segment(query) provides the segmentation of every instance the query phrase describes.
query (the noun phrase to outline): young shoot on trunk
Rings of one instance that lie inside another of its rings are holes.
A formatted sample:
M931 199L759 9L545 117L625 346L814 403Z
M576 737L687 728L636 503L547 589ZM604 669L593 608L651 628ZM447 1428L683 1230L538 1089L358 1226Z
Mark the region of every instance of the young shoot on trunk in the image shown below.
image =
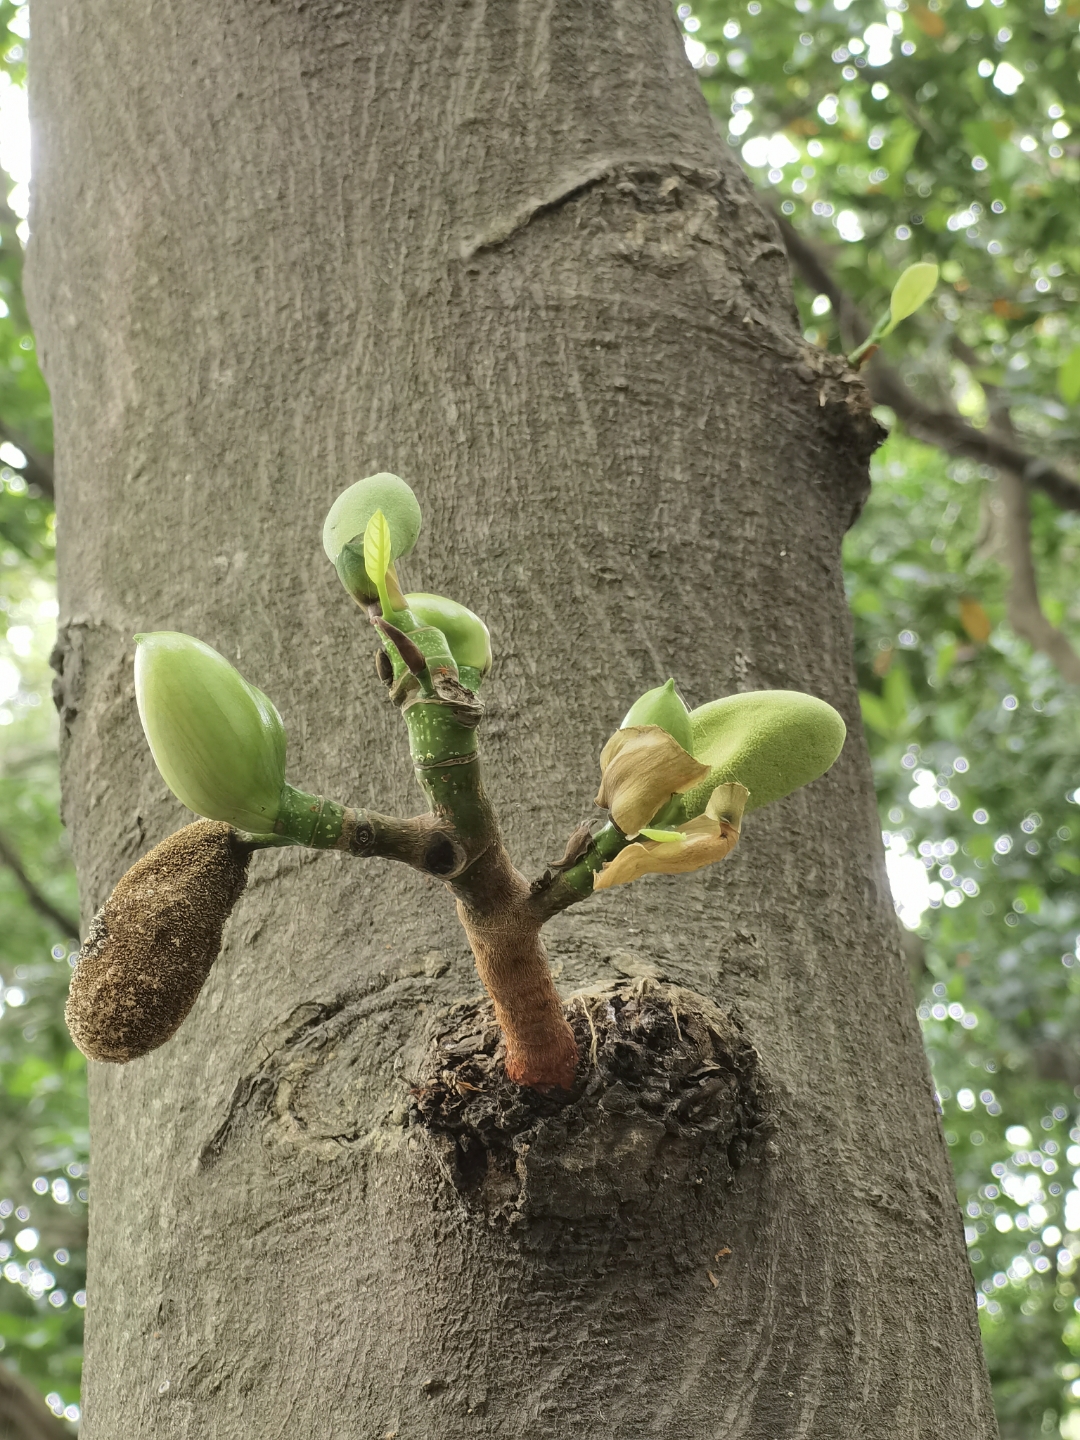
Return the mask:
M488 629L475 613L445 596L402 592L393 561L412 550L420 530L420 509L411 488L397 476L381 473L357 482L336 499L323 530L325 553L380 638L377 671L406 725L415 775L429 808L404 819L353 808L298 789L286 782L286 732L275 706L207 644L174 631L137 636L135 675L138 709L155 762L176 797L204 818L161 843L125 874L91 926L74 973L67 1013L72 1036L92 1059L124 1062L165 1042L186 1017L218 951L225 922L244 885L249 855L260 848L293 844L397 860L443 882L451 894L505 1041L505 1069L510 1081L542 1091L570 1090L579 1061L578 1046L552 977L540 932L548 919L597 892L654 873L685 873L725 859L738 841L744 815L825 774L846 738L842 718L822 700L786 689L733 695L688 712L672 680L641 695L601 752L598 803L610 817L597 834L579 826L559 863L530 884L513 863L484 787L478 736L484 712L479 692L492 661Z

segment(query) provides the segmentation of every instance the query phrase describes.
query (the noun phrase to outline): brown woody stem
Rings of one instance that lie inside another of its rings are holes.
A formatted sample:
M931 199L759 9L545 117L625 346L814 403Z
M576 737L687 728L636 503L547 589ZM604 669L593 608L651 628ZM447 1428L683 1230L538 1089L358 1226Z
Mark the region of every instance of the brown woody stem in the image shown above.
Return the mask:
M483 983L492 1000L506 1043L506 1069L510 1080L539 1089L570 1088L577 1066L577 1047L552 978L540 936L543 919L533 911L529 884L514 866L502 840L496 816L483 787L475 728L462 723L460 712L435 699L417 698L406 704L405 715L417 778L429 799L436 820L449 828L468 861L458 873L447 877Z
M390 695L404 710L416 776L431 805L431 814L405 819L350 809L286 786L275 840L403 861L424 873L444 880L456 898L458 915L506 1041L506 1071L512 1082L542 1090L572 1087L578 1059L576 1040L563 1011L540 936L543 924L555 914L592 894L594 872L627 843L624 836L610 824L582 850L581 855L551 884L532 888L513 864L503 842L495 813L483 787L476 731L483 709L474 694L444 670L437 671L427 687L418 682L401 641L396 634Z
M578 1057L577 1046L553 981L540 934L542 922L531 912L529 884L513 865L500 839L496 841L461 882L452 886L458 897L457 912L471 946L479 975L494 1003L496 1018L506 1038L506 1074L516 1083L540 1089L572 1087Z

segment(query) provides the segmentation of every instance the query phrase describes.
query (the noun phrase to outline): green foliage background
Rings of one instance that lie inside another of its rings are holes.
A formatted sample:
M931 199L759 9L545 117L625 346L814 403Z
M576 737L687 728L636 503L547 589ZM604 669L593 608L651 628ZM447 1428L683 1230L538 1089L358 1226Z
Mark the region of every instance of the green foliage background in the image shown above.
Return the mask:
M956 1178L1004 1440L1080 1439L1080 708L1051 665L1008 631L993 472L894 433L875 461L873 494L846 547L859 676L891 869L906 905L904 933ZM934 258L944 278L934 301L887 340L883 350L921 400L981 425L1005 419L1031 454L1068 464L1080 430L1080 0L743 0L702 0L677 10L722 142L737 146L763 197L815 244L841 286L873 320L905 264ZM65 1038L62 1009L73 937L36 910L9 865L0 866L0 1358L38 1385L56 1412L78 1404L88 1165L83 1061ZM74 918L77 896L58 816L55 735L46 661L54 620L52 507L41 486L51 449L49 406L22 301L20 217L0 205L0 437L23 446L0 471L0 694L17 666L19 689L0 703L0 846L18 857L40 899ZM1033 538L1045 613L1080 645L1080 516L1033 496ZM0 1L0 85L25 81L26 10ZM841 348L827 302L796 286L808 341Z

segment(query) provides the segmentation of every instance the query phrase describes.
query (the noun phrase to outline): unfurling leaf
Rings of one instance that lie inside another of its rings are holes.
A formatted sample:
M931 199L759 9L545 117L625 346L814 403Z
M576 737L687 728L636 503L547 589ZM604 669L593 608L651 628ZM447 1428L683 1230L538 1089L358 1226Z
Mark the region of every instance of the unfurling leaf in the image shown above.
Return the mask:
M245 886L251 846L244 844L229 825L205 820L185 827L158 845L127 871L91 924L71 979L65 1017L75 1044L91 1059L122 1064L138 1057L167 1041L187 1016L219 952L223 927Z
M682 832L643 827L639 834L647 839L662 843L682 842L686 837Z
M381 509L377 509L369 519L365 528L363 546L365 571L377 589L384 611L392 609L386 591L386 573L391 561L391 535L388 522Z
M285 779L286 736L279 713L265 694L247 682L221 654L197 639L178 632L157 632L136 636L135 675L136 700L145 734L160 773L179 801L197 814L255 833L272 832Z
M371 602L377 598L378 592L374 576L367 573L363 551L364 537L368 523L376 510L381 510L389 526L391 537L391 560L407 555L414 547L421 528L420 507L412 490L401 478L389 473L378 473L356 482L338 496L327 515L323 529L323 545L328 558L336 567L346 589L360 602Z
M706 811L678 828L681 844L665 843L655 837L665 832L652 832L652 837L628 845L594 877L594 891L628 883L648 873L688 873L724 859L737 844L747 797L745 786L729 783L718 786L709 799Z
M929 299L937 285L939 274L938 266L933 263L920 262L906 268L896 282L890 297L890 321L885 333L889 333L900 322L914 313Z
M991 633L992 623L985 609L979 601L967 596L960 599L960 616L962 627L971 640L981 645L986 643Z
M624 834L631 838L653 819L672 797L702 781L708 775L708 766L695 759L666 731L655 725L623 727L608 739L601 754L602 780L596 803L610 811L613 821Z

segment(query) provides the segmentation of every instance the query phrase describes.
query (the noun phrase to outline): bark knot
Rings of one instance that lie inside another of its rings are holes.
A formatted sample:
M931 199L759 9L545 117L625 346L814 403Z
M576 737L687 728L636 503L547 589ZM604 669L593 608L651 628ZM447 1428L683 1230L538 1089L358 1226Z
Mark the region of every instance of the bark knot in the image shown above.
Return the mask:
M642 982L632 988L606 988L575 995L565 1006L582 1058L570 1094L549 1097L511 1084L503 1070L500 1034L489 1005L466 1001L454 1007L430 1047L423 1075L413 1087L409 1122L415 1133L424 1132L445 1175L469 1208L497 1226L519 1227L555 1219L589 1227L638 1229L644 1219L703 1188L711 1195L729 1185L767 1123L765 1092L756 1054L733 1013L684 988Z

